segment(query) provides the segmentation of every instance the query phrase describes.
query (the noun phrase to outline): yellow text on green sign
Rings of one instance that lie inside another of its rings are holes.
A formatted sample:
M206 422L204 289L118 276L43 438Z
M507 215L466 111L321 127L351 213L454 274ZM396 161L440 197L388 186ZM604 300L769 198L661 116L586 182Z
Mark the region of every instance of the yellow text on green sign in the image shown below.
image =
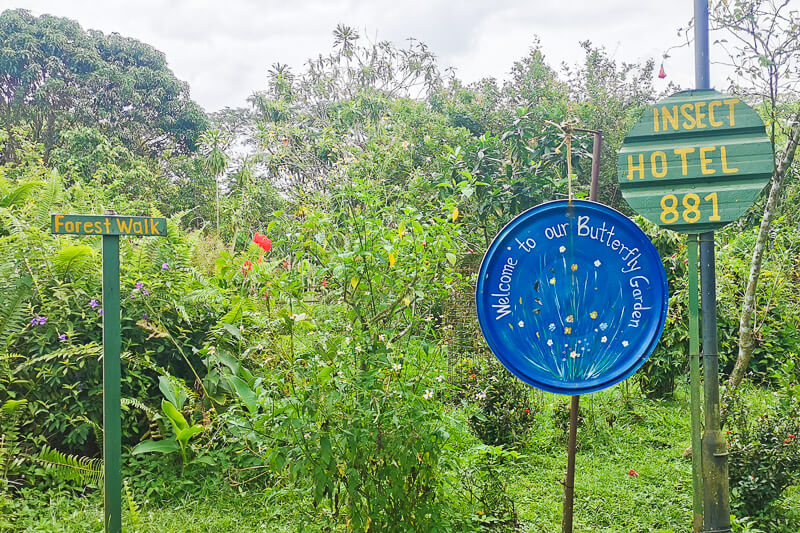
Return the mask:
M105 215L74 215L52 214L51 219L51 234L105 235L156 236L167 236L167 231L166 219L159 217L148 217Z
M625 199L635 211L660 226L687 233L699 233L720 228L741 216L753 203L769 179L773 169L772 149L762 121L756 112L739 99L711 90L682 91L657 103L644 112L628 134L618 154L618 183Z

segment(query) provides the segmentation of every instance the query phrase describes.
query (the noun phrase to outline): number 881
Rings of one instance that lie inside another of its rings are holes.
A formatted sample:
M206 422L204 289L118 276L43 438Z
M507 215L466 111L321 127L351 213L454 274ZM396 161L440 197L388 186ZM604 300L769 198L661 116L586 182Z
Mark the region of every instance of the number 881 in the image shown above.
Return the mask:
M689 193L684 195L681 202L684 208L681 214L678 210L679 201L676 195L671 194L663 196L660 203L662 210L660 217L661 222L665 224L672 224L678 221L682 217L685 222L692 224L700 220L701 216L700 208L701 200L697 194L693 193ZM712 213L708 218L709 221L720 221L721 219L718 213L718 200L717 193L712 193L703 198L707 202L711 202L712 206Z

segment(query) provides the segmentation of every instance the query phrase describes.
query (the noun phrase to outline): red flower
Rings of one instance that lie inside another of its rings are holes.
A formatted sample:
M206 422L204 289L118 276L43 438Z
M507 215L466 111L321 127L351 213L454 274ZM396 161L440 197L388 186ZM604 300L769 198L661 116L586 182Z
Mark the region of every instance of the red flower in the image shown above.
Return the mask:
M666 78L666 74L662 63L658 76L661 80L662 79Z
M530 413L530 409L529 408L525 408L525 413Z
M327 287L327 280L325 279L323 279L322 283L322 287L325 288Z
M288 260L284 260L283 263L283 267L288 270L290 268L290 264Z
M788 438L784 440L784 444L788 444L791 443L791 439Z
M252 270L252 262L248 260L245 260L242 267L242 273L246 275L248 271Z
M253 238L253 242L257 244L261 247L263 251L268 252L271 250L272 244L272 240L261 234L257 232Z
M631 469L628 471L628 475L632 477L637 477L639 476L638 472L633 469Z
M471 374L471 378L474 379L476 379L476 375L475 374Z
M788 437L790 439L795 439L795 435L793 434L789 434Z

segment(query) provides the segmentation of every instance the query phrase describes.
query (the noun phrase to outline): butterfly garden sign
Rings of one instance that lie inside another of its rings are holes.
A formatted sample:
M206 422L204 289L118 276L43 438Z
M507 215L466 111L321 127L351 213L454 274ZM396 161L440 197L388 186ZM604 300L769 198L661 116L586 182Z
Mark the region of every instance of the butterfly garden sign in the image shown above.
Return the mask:
M489 347L505 367L521 380L542 390L565 395L580 395L604 389L629 377L643 364L655 348L666 321L668 298L667 281L660 256L648 237L633 221L617 211L598 203L580 200L560 200L542 204L522 213L501 230L488 249L480 267L476 293L478 319Z

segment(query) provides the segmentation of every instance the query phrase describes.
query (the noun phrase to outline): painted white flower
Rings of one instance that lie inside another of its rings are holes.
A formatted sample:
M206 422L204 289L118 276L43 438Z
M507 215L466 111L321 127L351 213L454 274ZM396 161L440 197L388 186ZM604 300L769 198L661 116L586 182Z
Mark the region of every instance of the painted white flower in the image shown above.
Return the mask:
M566 247L564 246L560 246L559 250L562 254L563 253L566 251Z
M608 324L605 322L604 322L599 325L600 329L604 331L608 328Z
M569 323L575 322L574 321L574 316L572 315L568 315L566 318L566 322Z
M433 397L433 392L427 389L423 395L423 399L428 400L432 399Z
M626 340L623 340L621 343L623 347L627 347L629 344L630 343Z
M605 343L607 342L607 338L608 337L604 336L600 338L601 342L601 343Z
M548 328L550 331L554 331L556 329L556 325L554 323L550 323L548 326Z
M525 324L524 321L520 320L518 323L518 325L520 328L524 327Z
M547 344L549 346L553 346L553 341L552 339L548 339Z
M570 357L574 359L575 358L580 357L580 355L577 351L573 350L570 353Z
M594 265L597 267L601 266L601 264L602 264L600 260L599 259L594 261Z

